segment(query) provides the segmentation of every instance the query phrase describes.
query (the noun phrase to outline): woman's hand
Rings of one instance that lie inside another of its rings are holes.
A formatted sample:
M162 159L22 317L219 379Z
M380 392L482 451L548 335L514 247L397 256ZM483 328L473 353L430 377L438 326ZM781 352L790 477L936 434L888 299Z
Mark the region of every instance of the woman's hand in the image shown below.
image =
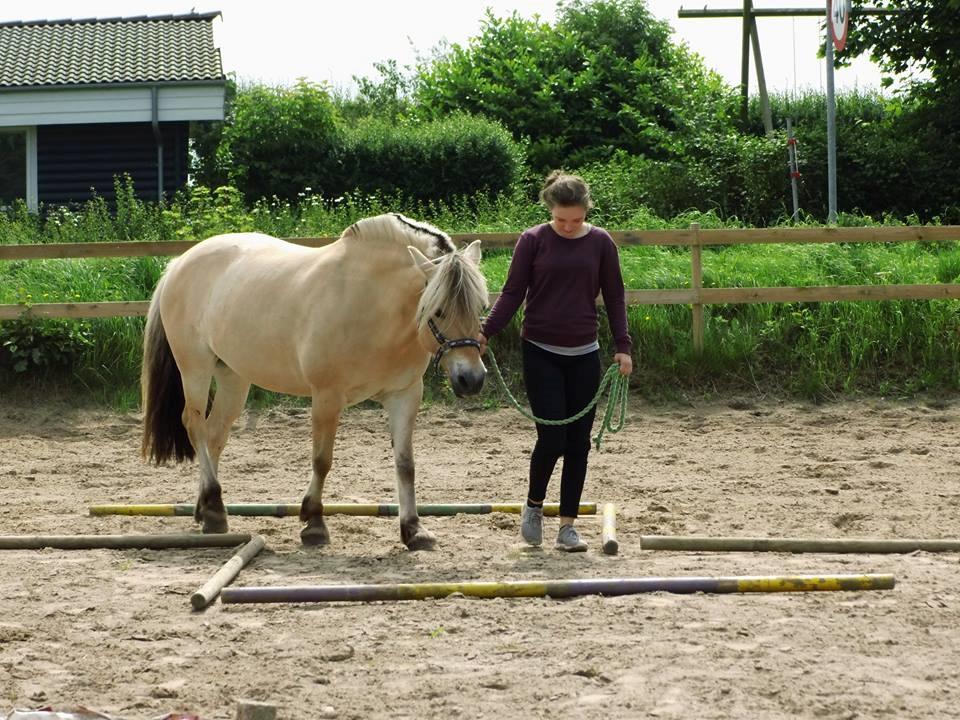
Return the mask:
M631 356L627 353L616 353L613 358L614 362L618 363L619 367L619 371L622 376L629 376L632 372L633 365Z
M478 332L477 336L475 338L480 344L479 351L481 355L485 354L487 350L488 343L488 339L482 332Z

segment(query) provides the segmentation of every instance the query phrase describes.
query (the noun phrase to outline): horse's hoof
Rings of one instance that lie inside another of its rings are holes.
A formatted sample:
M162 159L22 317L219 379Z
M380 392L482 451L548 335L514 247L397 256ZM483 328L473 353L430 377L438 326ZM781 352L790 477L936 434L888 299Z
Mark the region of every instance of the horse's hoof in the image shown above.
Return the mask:
M330 543L330 536L326 526L307 526L302 529L300 534L302 544L306 546L322 546Z
M228 532L228 522L226 516L219 518L204 518L203 523L202 532L205 534L220 534Z
M432 550L436 547L437 540L434 534L424 529L420 529L404 543L410 551Z

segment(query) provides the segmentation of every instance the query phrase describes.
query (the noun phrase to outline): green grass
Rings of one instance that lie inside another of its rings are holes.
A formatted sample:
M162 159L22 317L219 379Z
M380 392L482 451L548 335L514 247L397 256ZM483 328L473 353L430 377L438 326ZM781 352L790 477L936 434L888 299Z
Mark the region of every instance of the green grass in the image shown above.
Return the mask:
M909 395L926 392L955 392L958 388L960 317L955 301L888 301L884 302L723 305L706 307L705 350L701 356L693 352L689 306L634 306L628 311L637 357L633 388L651 399L734 392L826 399L853 394ZM41 219L19 210L0 217L0 243L77 242L192 239L227 231L258 230L281 236L333 236L359 218L396 209L429 221L452 233L512 232L544 220L544 212L520 192L500 199L474 198L451 204L410 205L385 197L303 198L302 203L264 202L247 211L235 190L197 188L163 208L141 203L120 185L121 197L115 214L98 200L77 211L59 210ZM128 408L136 405L143 321L139 317L72 321L7 321L0 324L0 387L55 387L95 401ZM727 287L956 282L960 276L960 248L952 244L885 243L881 244L763 245L704 248L704 286ZM148 299L168 259L131 258L127 259L16 261L0 262L0 304ZM687 249L643 246L621 248L623 274L628 288L680 288L689 286L690 260ZM691 212L665 221L638 207L606 224L609 229L685 228L693 221L705 228L740 226L710 213ZM515 393L520 390L518 319L492 345ZM509 249L486 252L482 266L492 291L502 288L510 262ZM443 401L451 395L429 373L427 402ZM250 402L263 405L279 402L271 393L254 392ZM871 218L845 215L839 220L846 225L876 224ZM605 349L611 346L603 320L600 339ZM498 395L492 393L479 402L495 405Z

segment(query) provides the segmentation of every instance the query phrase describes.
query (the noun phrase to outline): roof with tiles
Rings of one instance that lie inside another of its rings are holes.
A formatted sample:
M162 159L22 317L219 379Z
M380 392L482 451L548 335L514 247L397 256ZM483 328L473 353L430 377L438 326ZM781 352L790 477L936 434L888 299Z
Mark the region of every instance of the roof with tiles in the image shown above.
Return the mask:
M50 20L0 23L0 88L80 86L84 85L192 81L215 81L224 79L220 55L213 42L212 22L220 12L180 15Z

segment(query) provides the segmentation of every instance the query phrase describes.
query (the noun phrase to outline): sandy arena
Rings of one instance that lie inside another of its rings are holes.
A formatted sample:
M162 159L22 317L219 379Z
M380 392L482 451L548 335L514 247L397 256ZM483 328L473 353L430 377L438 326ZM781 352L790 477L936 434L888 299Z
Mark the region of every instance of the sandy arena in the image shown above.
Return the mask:
M958 408L954 402L868 400L818 406L762 400L648 406L633 398L627 428L593 454L584 499L618 504L619 556L601 554L599 517L583 517L580 526L591 550L571 557L552 550L557 520L547 519L545 550L527 549L518 538L518 516L500 514L426 518L423 523L440 538L437 551L410 553L400 544L397 518L329 517L332 545L321 549L302 549L296 518L231 518L231 531L263 534L268 546L240 575L234 586L478 580L752 575L893 573L898 584L892 591L730 595L649 594L615 598L481 600L461 597L396 603L309 605L215 605L192 612L189 598L231 554L230 550L0 551L0 717L16 708L85 706L116 718L153 719L178 710L207 719L234 719L239 698L272 703L279 718L880 718L937 719L960 716L960 554L860 555L678 553L641 551L638 537L651 534L905 538L960 538ZM39 397L36 403L0 401L0 535L198 532L190 518L88 517L92 504L194 502L196 466L154 468L140 461L138 415L74 409ZM534 428L513 410L473 410L454 404L423 409L415 437L419 502L521 501ZM306 409L283 408L244 413L224 454L220 474L226 502L298 502L308 482L309 424ZM392 456L383 412L354 408L343 415L325 499L330 502L395 502Z

